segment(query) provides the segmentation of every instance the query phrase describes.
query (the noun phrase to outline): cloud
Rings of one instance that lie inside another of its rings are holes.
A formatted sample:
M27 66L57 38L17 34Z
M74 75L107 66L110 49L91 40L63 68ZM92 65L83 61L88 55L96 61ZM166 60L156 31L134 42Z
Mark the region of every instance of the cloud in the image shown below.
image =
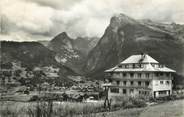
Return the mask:
M28 1L32 2L37 3L42 6L46 6L51 7L57 9L65 9L69 8L77 3L83 1L81 0L25 0L23 1Z
M0 36L0 40L8 39L9 40L27 41L34 40L46 40L50 39L59 33L64 31L74 38L78 36L102 36L105 30L109 23L110 19L114 14L123 13L137 19L143 19L143 18L155 20L162 22L169 22L184 23L184 6L183 8L184 1L180 0L118 0L10 0L0 0L0 15L2 20L3 18L4 29L6 33Z

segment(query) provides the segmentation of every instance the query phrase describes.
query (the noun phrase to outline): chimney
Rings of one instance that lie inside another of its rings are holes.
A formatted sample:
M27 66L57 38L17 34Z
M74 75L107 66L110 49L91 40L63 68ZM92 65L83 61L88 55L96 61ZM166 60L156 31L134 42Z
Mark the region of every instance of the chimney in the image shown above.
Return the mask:
M141 63L145 58L146 54L145 53L141 53L141 59L140 57L139 63Z

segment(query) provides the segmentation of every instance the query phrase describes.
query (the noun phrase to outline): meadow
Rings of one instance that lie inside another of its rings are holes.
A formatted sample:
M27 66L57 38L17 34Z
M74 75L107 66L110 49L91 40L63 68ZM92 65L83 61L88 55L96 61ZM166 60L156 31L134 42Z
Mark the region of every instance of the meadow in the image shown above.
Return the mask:
M120 109L141 107L140 104L143 106L146 104L142 105L142 101L129 99L126 99L126 100L119 102L113 102L110 109L108 108L104 108L104 104L103 101L95 102L91 103L79 102L48 102L44 101L34 102L25 102L5 101L1 101L0 104L1 104L0 111L0 117L73 117L77 116L81 117L86 116L95 116L99 113L106 112L110 112L120 110ZM136 110L135 113L138 113Z
M111 110L105 109L104 110L103 103L91 103L71 102L53 102L52 109L51 111L50 107L50 104L46 102L38 102L40 103L34 102L25 102L1 101L0 104L0 117L183 117L184 115L184 99L179 99L181 100L177 100L156 104L157 105L147 106L140 106L143 103L139 103L139 106L135 105L135 102L138 103L138 101L133 102L129 101L121 103L120 102L112 104L112 106Z

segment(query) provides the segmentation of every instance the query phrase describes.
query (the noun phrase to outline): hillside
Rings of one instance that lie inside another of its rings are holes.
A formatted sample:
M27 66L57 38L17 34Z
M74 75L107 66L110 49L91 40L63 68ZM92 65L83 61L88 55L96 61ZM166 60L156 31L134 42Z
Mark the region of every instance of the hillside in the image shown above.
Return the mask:
M55 59L55 52L52 51L47 48L41 44L37 42L9 42L3 41L2 43L1 41L1 46L2 58L1 65L5 63L15 62L19 62L21 63L23 67L28 68L41 67L48 66L52 66L59 67L61 72L60 74L64 76L71 75L76 75L76 73L71 70L71 69L67 67L62 65L58 65Z

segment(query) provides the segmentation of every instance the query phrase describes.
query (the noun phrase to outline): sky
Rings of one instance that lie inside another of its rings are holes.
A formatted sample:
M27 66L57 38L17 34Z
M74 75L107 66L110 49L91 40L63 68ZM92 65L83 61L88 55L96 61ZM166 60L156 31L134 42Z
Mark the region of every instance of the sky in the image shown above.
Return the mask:
M101 37L109 23L111 17L117 14L122 13L136 19L149 19L161 22L175 22L180 24L184 24L184 0L0 0L0 25L1 29L0 40L23 41L28 41L49 40L58 34L62 32L67 32L70 37L75 38L80 36L85 37Z

